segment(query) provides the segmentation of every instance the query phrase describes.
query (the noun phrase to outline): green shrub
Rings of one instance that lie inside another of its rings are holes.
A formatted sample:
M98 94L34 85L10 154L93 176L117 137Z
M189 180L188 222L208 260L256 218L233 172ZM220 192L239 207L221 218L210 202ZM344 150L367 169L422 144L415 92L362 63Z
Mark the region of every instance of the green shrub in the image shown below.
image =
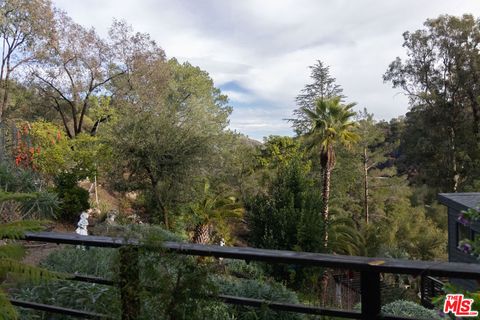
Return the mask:
M34 172L30 170L16 167L6 161L0 161L0 184L3 190L3 191L16 192L31 192L38 191L37 184L42 184L43 182L39 176Z
M75 221L79 219L80 213L90 208L88 191L82 188L77 185L78 179L75 174L67 173L63 173L56 177L55 181L56 185L55 189L61 202L58 217L67 221Z
M210 270L208 265L204 263L199 263L195 257L180 255L169 254L160 248L158 240L166 237L172 240L179 240L176 236L153 227L142 227L121 228L126 237L139 238L148 248L139 249L139 268L131 272L139 272L140 282L140 288L137 293L141 302L141 313L137 319L170 319L168 318L195 320L205 319L218 320L231 319L228 307L221 303L211 299L211 295L216 293L214 284L208 276ZM96 312L111 315L118 318L120 314L120 304L119 289L114 287L70 281L53 281L45 285L25 284L20 287L15 294L16 298L37 302ZM114 249L92 248L86 250L67 248L51 253L41 264L50 269L62 272L97 276L115 280L119 280L116 268L119 264L118 250ZM37 312L22 310L22 319L67 319L42 312Z
M81 250L71 247L70 247L53 252L41 262L41 266L54 271L73 274L78 274L94 276L112 279L115 272L112 267L117 260L118 252L116 249L91 247L86 250Z
M92 235L101 236L117 237L126 238L134 238L146 242L150 241L154 237L160 241L169 241L180 242L184 241L188 237L182 237L179 235L166 230L161 227L157 225L136 224L124 225L120 224L116 225L98 224L89 230Z
M413 302L404 300L398 300L391 303L387 304L382 307L382 313L392 315L403 317L411 317L415 319L419 319L432 320L441 319L439 315L434 311L426 308Z
M138 293L141 303L141 313L137 319L166 319L170 318L194 320L199 319L219 320L230 319L246 320L255 319L274 319L287 320L305 319L301 315L284 312L277 312L264 308L253 308L226 305L210 297L219 293L281 302L300 303L297 294L278 283L265 280L261 269L258 265L227 259L223 260L229 276L212 275L211 265L206 261L194 257L167 253L159 247L161 239L179 240L177 236L163 231L157 227L134 226L116 229L117 237L121 231L129 237L139 238L149 248L139 249L139 268L140 286ZM120 303L119 290L114 287L70 281L53 281L45 285L26 284L20 287L15 294L15 298L107 314L118 317L120 313ZM53 252L41 264L49 269L61 272L82 274L118 280L116 268L119 264L118 249L90 248L86 250L66 248ZM22 319L67 319L42 312L22 311Z
M115 318L120 318L121 311L119 290L115 287L103 285L70 281L50 281L44 284L35 286L29 285L22 285L15 295L15 298L26 301L30 301L64 307L110 315ZM45 312L22 309L20 313L21 315L20 319L28 320L33 319L45 320L76 319L64 315L52 314Z
M103 285L71 281L59 280L61 281L50 281L41 285L36 285L29 283L24 284L15 292L15 297L22 300L31 301L87 311L101 313L119 317L120 313L120 299L119 290L115 287ZM41 266L54 271L65 273L87 275L101 277L111 280L115 272L112 267L113 267L118 251L114 249L96 248L90 248L83 250L71 247L52 252L45 260L41 262ZM70 319L70 317L23 309L21 312L21 319L39 319L44 320L51 319L55 320L60 319Z
M57 194L45 191L45 183L37 173L27 169L16 167L4 161L0 161L0 203L8 203L7 207L3 205L0 209L0 218L5 221L10 221L18 219L21 215L24 218L55 218L59 205Z
M258 264L254 262L250 263L246 263L246 262L242 260L228 259L224 259L223 262L226 268L226 272L230 275L240 278L251 279L262 279L265 277L263 268Z
M259 280L240 279L228 276L226 277L215 277L215 283L218 285L220 294L232 295L242 297L252 298L270 301L298 304L299 300L295 292L289 290L284 286L278 283ZM230 312L239 320L261 319L268 320L272 319L287 320L291 320L304 319L302 315L288 312L277 312L266 308L255 308L239 306L229 306Z
M142 312L138 319L186 319L190 320L213 319L227 319L228 310L220 303L210 298L216 294L215 284L209 276L210 269L208 264L200 263L196 257L171 254L166 254L160 251L147 251L141 250L140 268L140 288L139 293L142 304Z

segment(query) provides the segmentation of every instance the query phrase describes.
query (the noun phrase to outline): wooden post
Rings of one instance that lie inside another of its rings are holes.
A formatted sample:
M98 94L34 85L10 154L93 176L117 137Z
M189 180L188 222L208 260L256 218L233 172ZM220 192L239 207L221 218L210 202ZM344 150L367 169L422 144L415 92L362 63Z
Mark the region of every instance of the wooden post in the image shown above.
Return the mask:
M122 315L122 320L136 320L139 316L140 306L139 291L140 293L139 278L138 253L138 248L130 246L124 246L119 249L120 259L120 271L119 273L120 277L119 282L120 288Z
M94 180L94 184L95 190L94 188L95 194L95 199L97 207L98 207L99 203L98 195L97 184L97 178L95 173Z
M421 303L422 306L426 307L426 302L425 304L426 299L425 294L426 287L425 286L426 279L424 275L422 275L420 279L421 283L420 287Z
M361 277L360 281L361 289L361 310L362 314L361 319L364 320L371 320L380 319L381 305L380 278L379 273L372 271L361 271Z

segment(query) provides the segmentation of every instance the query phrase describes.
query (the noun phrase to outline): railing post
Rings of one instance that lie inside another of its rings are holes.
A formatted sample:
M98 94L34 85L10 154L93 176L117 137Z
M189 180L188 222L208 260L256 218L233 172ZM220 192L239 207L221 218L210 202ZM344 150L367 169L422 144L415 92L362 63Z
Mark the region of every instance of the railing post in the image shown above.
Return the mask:
M425 307L426 307L426 283L425 283L427 279L426 278L423 274L421 277L420 296L421 294L421 305Z
M374 271L361 271L360 279L361 291L361 310L362 314L361 319L364 320L371 320L380 319L381 305L380 278L379 273Z
M121 298L122 320L136 320L139 316L140 306L139 291L140 293L139 277L138 254L138 248L130 246L124 246L119 249L120 259L119 281Z

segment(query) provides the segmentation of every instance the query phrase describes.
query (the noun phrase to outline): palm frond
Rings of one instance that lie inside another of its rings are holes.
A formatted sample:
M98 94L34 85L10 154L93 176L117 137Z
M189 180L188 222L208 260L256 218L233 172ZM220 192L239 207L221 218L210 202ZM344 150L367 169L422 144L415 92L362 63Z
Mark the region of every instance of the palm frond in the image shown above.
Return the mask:
M365 246L365 240L363 236L357 229L354 222L349 218L340 218L332 221L330 225L330 240L329 245L334 252L343 254L354 255L363 255Z
M0 225L0 239L6 238L11 239L20 239L24 236L25 232L34 231L40 231L45 229L45 225L47 225L50 221L42 220L23 220L21 221L17 221Z
M27 279L30 281L38 282L44 280L56 279L60 278L64 278L64 276L58 273L50 271L46 269L34 266L28 265L16 260L8 258L0 259L0 277L4 277L8 274L12 274L16 277Z
M47 192L37 192L35 198L29 198L22 202L21 207L21 211L24 216L26 216L32 213L37 213L44 217L52 218L56 218L56 212L59 207L59 201L57 195L53 193Z
M22 259L25 255L25 251L24 247L18 244L7 244L9 245L4 245L0 246L0 259L13 259L18 260Z
M35 213L45 217L55 217L55 212L59 205L59 201L56 195L52 193L48 192L6 192L0 191L0 203L8 201L13 201L21 203L21 211L24 216Z
M314 109L304 107L300 109L304 114L310 123L310 129L308 135L312 140L316 140L316 144L320 145L324 148L339 143L348 147L352 144L358 141L358 135L353 132L353 131L357 124L351 121L356 112L351 111L356 104L352 103L345 105L341 104L341 99L338 97L328 99L320 99L316 101Z
M302 109L301 107L302 112L306 114L309 119L309 120L313 120L317 119L318 115L319 114L315 112L310 110L307 108L303 107Z
M21 202L29 200L34 199L38 196L36 192L27 193L15 192L6 192L0 191L0 203L7 201L16 201Z
M18 319L18 314L16 310L10 302L8 297L4 291L0 290L0 319L3 320L14 320Z

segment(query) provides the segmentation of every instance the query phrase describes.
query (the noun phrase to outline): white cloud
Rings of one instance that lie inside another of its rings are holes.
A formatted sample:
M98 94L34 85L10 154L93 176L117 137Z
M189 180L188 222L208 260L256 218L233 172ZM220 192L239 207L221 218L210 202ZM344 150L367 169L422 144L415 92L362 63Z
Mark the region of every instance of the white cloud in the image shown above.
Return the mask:
M231 116L231 127L241 132L248 134L250 137L261 141L263 137L278 134L293 134L289 124L283 119L283 108L271 107L267 109L265 108L251 107L253 108L235 108Z
M357 101L360 108L366 107L379 118L388 119L404 113L407 109L407 99L382 81L382 76L390 62L396 57L404 54L402 35L403 31L420 29L427 18L433 18L445 13L452 14L475 13L480 12L480 1L462 0L455 1L445 0L430 1L426 0L365 0L357 1L345 0L327 1L305 0L205 0L199 1L147 0L127 1L111 0L93 1L54 0L54 4L64 9L79 23L97 28L104 35L113 17L126 19L137 30L150 33L166 51L168 56L190 61L208 71L218 86L234 81L244 88L244 92L229 90L233 107L237 103L252 103L251 110L236 108L232 117L231 126L259 139L259 134L287 134L291 132L288 124L281 119L289 118L294 107L294 97L309 80L309 66L319 59L330 65L332 74L344 88L349 101ZM252 104L263 100L262 104Z
M232 90L223 90L222 93L227 95L229 98L231 102L250 103L254 101L255 99L256 98L251 95L250 94Z

